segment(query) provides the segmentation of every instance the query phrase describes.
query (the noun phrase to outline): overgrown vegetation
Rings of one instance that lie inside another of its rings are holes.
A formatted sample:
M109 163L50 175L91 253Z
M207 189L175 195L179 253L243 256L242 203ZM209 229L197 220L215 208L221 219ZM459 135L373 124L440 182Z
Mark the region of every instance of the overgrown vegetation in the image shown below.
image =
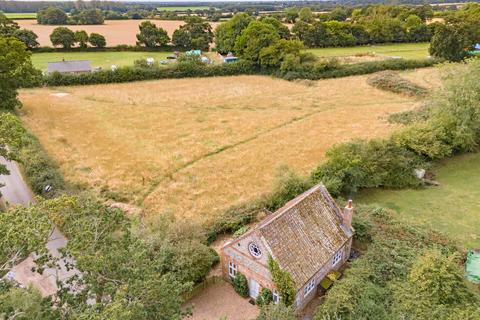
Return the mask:
M295 303L295 299L296 293L295 284L289 272L281 269L277 262L269 255L268 264L269 270L273 281L278 291L281 298L282 303L286 306L291 306Z
M356 209L356 219L363 225L369 225L368 237L362 237L368 244L368 250L362 257L354 261L346 271L344 277L328 292L324 303L317 308L314 320L320 320L336 318L350 319L477 319L480 315L480 298L477 291L468 286L463 276L458 250L453 242L433 232L400 222L384 209L375 207L362 207Z
M401 77L397 72L389 71L384 71L378 73L371 76L367 79L367 83L377 88L384 90L407 95L412 96L416 96L423 97L428 93L427 89L420 86L406 79Z
M248 297L249 295L249 290L247 278L241 273L237 272L236 276L233 278L232 283L233 287L238 294L243 297Z

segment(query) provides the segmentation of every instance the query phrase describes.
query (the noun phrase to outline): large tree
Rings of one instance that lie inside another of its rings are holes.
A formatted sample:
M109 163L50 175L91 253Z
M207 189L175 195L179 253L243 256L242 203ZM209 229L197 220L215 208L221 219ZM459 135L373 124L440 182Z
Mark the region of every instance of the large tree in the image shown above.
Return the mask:
M242 32L235 42L235 52L244 59L258 63L261 50L277 42L281 38L274 27L270 24L257 21L252 21Z
M186 24L182 25L179 29L175 30L172 37L172 41L174 45L179 46L190 49L197 49L208 50L210 44L213 40L213 33L210 24L199 17L194 16L186 19Z
M57 7L48 7L43 9L42 9L37 12L37 21L39 24L56 25L66 24L68 19L67 15L64 11Z
M17 39L12 37L0 37L0 109L7 109L12 110L21 103L17 99L17 89L23 85L26 85L34 81L38 81L39 76L39 72L33 68L30 58L30 53L26 49L25 44Z
M234 15L231 19L217 26L215 33L215 42L216 48L219 53L225 54L229 52L234 52L235 50L234 46L237 38L241 33L249 24L250 22L254 20L251 16L245 13L240 13Z
M53 45L56 46L61 45L64 49L68 49L72 47L75 43L76 42L75 33L71 30L65 27L58 27L53 30L53 31L50 36L50 39Z
M98 48L102 48L106 46L106 41L104 36L100 34L96 33L91 33L88 40L91 45Z
M137 39L137 45L144 45L147 47L151 48L159 46L163 46L167 44L170 39L169 39L167 31L160 27L158 27L153 23L149 21L143 21L139 26L140 32L136 35Z

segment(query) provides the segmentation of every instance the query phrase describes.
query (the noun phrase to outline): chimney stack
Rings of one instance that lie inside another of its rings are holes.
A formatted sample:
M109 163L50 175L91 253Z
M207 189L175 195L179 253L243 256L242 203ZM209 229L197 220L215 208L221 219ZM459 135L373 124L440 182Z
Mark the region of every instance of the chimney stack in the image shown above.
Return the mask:
M353 210L354 210L353 205L353 201L350 199L349 199L347 204L345 208L344 207L343 218L343 223L346 227L350 229L352 228L352 224Z

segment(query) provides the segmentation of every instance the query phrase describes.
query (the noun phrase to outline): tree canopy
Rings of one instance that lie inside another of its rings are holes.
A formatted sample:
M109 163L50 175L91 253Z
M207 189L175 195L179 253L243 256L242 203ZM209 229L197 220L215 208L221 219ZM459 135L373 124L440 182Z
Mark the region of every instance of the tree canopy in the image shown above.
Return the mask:
M139 26L140 32L136 35L137 39L137 45L144 45L150 48L166 45L170 40L168 36L167 31L160 27L158 27L153 23L149 21L143 21Z

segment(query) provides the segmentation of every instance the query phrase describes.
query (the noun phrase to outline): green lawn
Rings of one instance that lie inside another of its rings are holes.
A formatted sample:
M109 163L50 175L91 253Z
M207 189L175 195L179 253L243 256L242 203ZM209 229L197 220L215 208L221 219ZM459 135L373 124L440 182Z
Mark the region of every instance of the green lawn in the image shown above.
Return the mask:
M37 15L36 13L3 13L5 14L7 18L12 19L36 19Z
M92 67L100 67L110 69L111 65L124 66L133 65L134 61L140 59L144 59L151 56L156 61L164 60L172 52L50 52L48 53L34 53L32 56L33 65L40 70L47 70L47 62L59 61L63 59L68 60L90 60L92 64Z
M456 239L468 248L480 248L480 153L459 156L441 163L435 169L437 176L436 180L440 182L440 186L414 190L379 190L363 192L359 196L357 202L362 203L376 203L394 210L405 219L427 225Z
M157 10L162 11L185 11L189 9L193 11L198 10L206 10L210 8L212 8L208 6L170 6L166 7L157 7Z
M370 53L382 56L399 57L407 59L414 59L427 58L429 55L428 51L429 43L404 43L400 44L389 44L373 45L349 47L320 48L312 49L308 49L308 51L313 53L318 56L323 57L334 57L349 56L357 54L361 54Z

